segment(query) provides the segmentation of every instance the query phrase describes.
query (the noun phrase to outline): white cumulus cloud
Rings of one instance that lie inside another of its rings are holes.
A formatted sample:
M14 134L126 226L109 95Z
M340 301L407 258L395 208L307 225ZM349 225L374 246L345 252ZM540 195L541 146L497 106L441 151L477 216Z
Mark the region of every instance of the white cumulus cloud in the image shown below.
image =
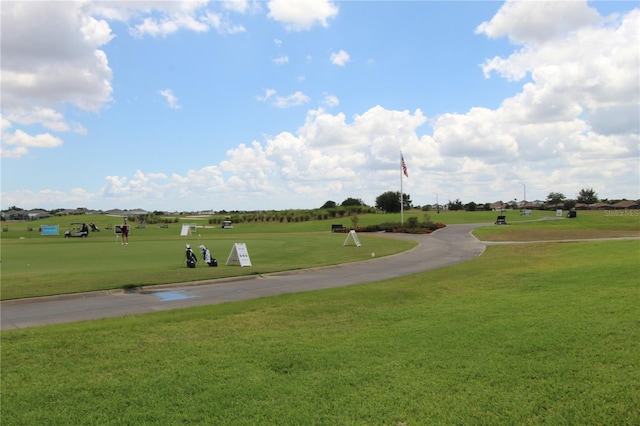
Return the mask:
M347 64L346 63L350 61L350 55L345 51L344 50L340 50L340 51L336 53L332 53L330 57L330 60L332 64L340 66L344 66Z
M283 23L288 30L297 31L309 30L317 25L324 27L328 27L328 20L334 17L338 14L339 8L329 0L310 0L306 1L292 0L270 0L267 5L269 9L268 17L276 21Z

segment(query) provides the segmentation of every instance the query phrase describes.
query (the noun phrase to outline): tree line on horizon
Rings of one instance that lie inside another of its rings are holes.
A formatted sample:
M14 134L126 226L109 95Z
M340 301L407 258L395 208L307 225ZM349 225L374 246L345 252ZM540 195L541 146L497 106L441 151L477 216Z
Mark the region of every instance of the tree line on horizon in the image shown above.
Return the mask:
M272 220L283 221L321 219L348 216L355 214L376 213L380 212L391 213L398 213L403 210L419 209L425 211L432 211L434 205L414 206L410 194L402 193L398 191L387 191L377 196L375 202L375 206L369 206L359 198L349 197L341 203L329 200L317 209L296 209L279 210L231 211L221 210L214 213L225 215L254 214L263 220L274 221ZM596 191L592 188L582 188L574 199L569 199L561 192L550 192L540 209L561 207L566 210L576 207L577 203L591 205L600 201L612 203L627 200L625 199L617 200L599 199ZM438 210L467 211L492 210L491 203L477 203L473 201L464 204L459 198L434 206ZM185 215L197 213L192 211L185 211L173 213L155 210L147 215L153 217L160 217L174 214ZM519 204L514 200L501 202L505 209L517 209ZM46 211L51 214L55 214L67 209L30 209ZM17 206L12 206L1 211L27 211ZM79 215L84 210L89 210L85 207L78 207ZM402 194L402 206L400 200Z

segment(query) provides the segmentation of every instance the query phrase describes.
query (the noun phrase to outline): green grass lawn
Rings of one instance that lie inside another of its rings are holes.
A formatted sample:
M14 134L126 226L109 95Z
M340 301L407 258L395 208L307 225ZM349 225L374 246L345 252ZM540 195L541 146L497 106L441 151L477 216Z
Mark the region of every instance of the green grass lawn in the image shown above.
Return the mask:
M194 217L180 216L177 223L169 223L167 228L163 228L158 224L147 224L145 229L139 229L140 222L131 222L131 236L178 236L183 223L195 223L201 234L212 233L216 236L218 232L237 235L244 233L280 233L325 232L331 230L331 224L341 224L348 228L353 225L352 216L337 217L324 220L314 220L295 222L254 222L234 223L234 228L230 230L221 230L217 224L208 224L209 217ZM123 218L99 214L55 217L29 222L2 222L9 229L1 234L2 239L29 238L40 238L38 231L40 225L59 225L60 236L41 237L48 239L61 238L72 222L94 223L102 230L98 233L92 231L89 238L106 237L114 237L113 231L105 227L122 224ZM494 223L497 215L502 213L491 211L468 212L464 211L442 211L438 213L433 211L407 210L402 216L406 223L413 216L421 222L425 221L440 222L447 224L464 223ZM356 214L358 226L365 226L387 222L401 222L401 213ZM555 212L534 210L531 216L522 216L519 211L505 211L508 222L538 219L548 216L555 216ZM591 214L596 212L586 212ZM603 215L603 211L598 214Z
M309 221L296 223L276 222L235 224L234 229L223 229L208 223L208 218L181 217L178 223L171 223L164 227L159 224L147 224L144 229L139 228L140 223L130 221L131 231L128 246L121 246L121 240L109 228L122 223L122 218L96 214L90 215L51 218L29 222L4 223L8 230L2 232L1 246L2 252L2 300L30 297L182 282L188 282L323 266L369 259L372 251L379 257L401 252L415 246L413 242L367 234L358 236L364 247L343 246L347 235L329 232L334 221ZM201 254L197 246L204 243L218 261L219 268L204 267L202 261L196 269L185 268L184 249L188 242L201 260ZM235 241L246 244L252 263L251 267L224 266ZM88 238L64 238L64 232L72 222L96 223L101 232L91 232ZM38 232L40 225L59 225L60 234L56 236L43 236ZM362 221L371 223L399 219L399 215L378 215L372 214ZM182 223L196 223L197 229L191 236L180 236ZM350 219L336 222L349 226Z
M122 425L215 424L254 425L334 424L383 425L467 424L634 425L640 417L640 341L638 269L639 241L542 243L488 247L480 258L458 265L392 280L355 286L119 318L2 332L2 411L0 419L3 425L68 424Z
M415 242L369 234L358 235L363 247L357 247L352 243L345 246L346 234L325 232L303 233L267 233L261 234L231 233L219 229L202 231L201 236L155 236L141 235L143 231L131 233L129 245L124 246L112 236L68 239L60 238L37 238L2 240L2 300L27 297L121 288L125 286L146 286L159 284L207 280L251 274L259 274L287 270L315 267L370 259L373 251L378 256L384 256L406 250L415 246ZM235 241L246 243L252 267L224 266ZM197 246L203 243L219 261L219 267L215 268L205 266ZM199 266L194 269L185 268L185 243L190 243L199 259Z
M509 226L495 226L478 228L474 231L474 235L481 240L490 241L529 241L602 238L621 237L640 237L640 211L602 211L578 212L577 218L569 219L534 221L508 221Z
M129 245L125 246L107 226L122 223L122 218L100 215L87 215L48 219L25 223L9 223L1 238L2 268L1 300L29 297L181 282L187 282L322 266L364 260L373 252L380 257L400 252L415 246L412 242L364 233L358 235L364 247L343 246L346 236L329 232L332 222L352 226L350 217L287 223L275 222L249 222L234 225L234 229L225 230L209 225L207 218L184 218L164 229L157 224L148 224L145 229L137 229L133 222ZM486 223L490 226L476 229L475 235L482 240L505 241L523 241L640 235L640 216L635 214L615 215L604 212L580 212L578 218L536 222L532 220L555 216L555 212L533 211L533 217L521 216L519 211L506 212L509 226L493 226L497 212L433 212L409 211L404 214L405 221L412 217L448 224L465 223ZM199 257L198 244L205 244L219 263L219 268L199 267L195 269L185 269L184 245L190 243ZM246 242L252 264L250 268L224 266L234 242ZM94 222L101 228L101 232L91 232L88 238L63 239L64 230L74 221ZM400 221L400 214L368 214L359 216L358 226ZM38 234L39 225L59 224L61 236L42 236ZM197 223L196 233L189 236L180 236L181 223Z

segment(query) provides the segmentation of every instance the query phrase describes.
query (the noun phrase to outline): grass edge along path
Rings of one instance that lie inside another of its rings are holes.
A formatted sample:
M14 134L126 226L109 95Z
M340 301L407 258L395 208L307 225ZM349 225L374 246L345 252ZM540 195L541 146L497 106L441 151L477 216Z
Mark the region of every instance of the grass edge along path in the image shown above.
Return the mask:
M482 257L462 264L377 283L121 318L2 332L2 424L280 424L635 424L640 415L638 400L640 332L638 325L637 241L554 243L488 247Z

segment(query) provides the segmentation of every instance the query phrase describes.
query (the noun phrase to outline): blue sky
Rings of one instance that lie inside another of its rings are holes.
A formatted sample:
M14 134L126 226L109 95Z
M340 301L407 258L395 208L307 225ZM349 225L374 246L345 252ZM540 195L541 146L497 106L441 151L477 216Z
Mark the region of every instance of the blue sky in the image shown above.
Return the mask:
M522 200L545 199L550 192L561 192L571 199L583 188L592 188L603 198L640 198L640 62L640 14L637 2L334 1L274 0L270 1L194 2L1 2L2 208L66 208L174 210L246 210L312 208L354 196L372 206L383 191L400 191L400 151L410 174L401 183L416 205L455 200L483 202Z

